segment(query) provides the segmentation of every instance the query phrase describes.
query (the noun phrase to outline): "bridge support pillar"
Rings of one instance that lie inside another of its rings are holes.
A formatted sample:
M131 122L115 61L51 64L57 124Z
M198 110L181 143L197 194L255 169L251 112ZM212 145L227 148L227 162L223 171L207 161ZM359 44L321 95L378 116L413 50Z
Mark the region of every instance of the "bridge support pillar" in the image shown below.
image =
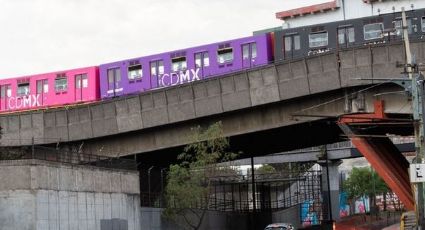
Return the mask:
M333 161L329 160L324 160L318 162L322 168L322 174L321 181L323 204L323 208L324 214L323 218L328 220L337 221L339 220L339 187L340 178L338 168L342 161L340 160Z

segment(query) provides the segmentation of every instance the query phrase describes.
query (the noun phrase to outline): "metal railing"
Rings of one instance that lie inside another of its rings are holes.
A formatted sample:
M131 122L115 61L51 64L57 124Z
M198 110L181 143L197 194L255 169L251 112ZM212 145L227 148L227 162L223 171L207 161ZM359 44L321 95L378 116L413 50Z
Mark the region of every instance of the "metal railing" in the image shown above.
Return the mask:
M167 207L179 209L186 208L203 209L228 212L232 211L243 212L251 212L255 210L259 211L280 210L289 208L307 201L315 200L320 202L321 198L321 171L309 171L307 172L277 173L269 175L256 176L255 189L255 205L253 199L251 178L246 176L235 176L212 178L212 181L208 198L204 197L193 199L191 204L184 204L188 207L178 207L182 204L177 200L165 196L165 191L157 190L148 191L140 193L141 205L145 207L152 207L163 208Z
M0 148L0 161L26 160L31 159L41 160L45 161L62 163L76 165L88 165L97 167L118 169L133 170L137 170L137 165L136 161L132 159L122 158L114 158L72 151L60 150L51 147L37 146L33 145L33 146L14 148L6 147Z

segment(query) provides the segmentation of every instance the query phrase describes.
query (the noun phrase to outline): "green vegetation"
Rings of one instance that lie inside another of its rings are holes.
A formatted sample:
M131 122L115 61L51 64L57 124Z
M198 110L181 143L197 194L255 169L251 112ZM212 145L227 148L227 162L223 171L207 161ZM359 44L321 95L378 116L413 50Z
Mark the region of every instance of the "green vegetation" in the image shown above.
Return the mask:
M261 166L257 169L255 171L256 174L272 174L277 172L275 168L273 166L266 164L265 164Z
M226 151L229 145L228 139L223 136L222 127L221 123L216 123L204 130L199 127L193 130L193 135L191 138L191 143L185 147L183 152L177 158L182 162L172 165L171 164L166 187L166 193L167 207L164 212L165 217L175 220L177 223L179 218L183 220L184 226L193 229L199 229L209 206L209 200L212 178L223 173L227 174L232 171L229 167L219 166L216 163L227 161L234 159L235 154Z
M369 167L364 167L360 168L353 168L348 179L344 181L343 186L344 189L347 193L348 199L353 200L359 199L364 196L368 196L370 203L370 207L375 207L375 200L377 194L385 194L389 192L389 188L376 172Z

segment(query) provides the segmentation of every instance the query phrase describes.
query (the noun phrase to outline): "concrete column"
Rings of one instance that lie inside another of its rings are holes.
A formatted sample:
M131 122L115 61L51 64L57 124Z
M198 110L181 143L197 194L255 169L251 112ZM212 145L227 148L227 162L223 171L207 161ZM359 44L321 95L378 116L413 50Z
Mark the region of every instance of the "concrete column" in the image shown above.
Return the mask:
M324 209L323 210L325 215L323 216L324 220L329 220L331 219L337 221L339 220L339 182L340 178L339 174L338 167L342 162L341 160L331 161L333 160L324 160L317 162L321 165L322 169L321 185L322 189L323 205ZM332 215L329 214L331 210ZM329 212L329 205L330 204L330 210ZM330 198L330 203L329 202Z

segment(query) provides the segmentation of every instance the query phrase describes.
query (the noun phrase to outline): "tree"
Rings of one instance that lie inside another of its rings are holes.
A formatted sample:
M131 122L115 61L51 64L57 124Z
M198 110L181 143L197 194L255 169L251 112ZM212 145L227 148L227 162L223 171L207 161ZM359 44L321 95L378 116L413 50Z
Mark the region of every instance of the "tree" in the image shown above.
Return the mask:
M164 211L164 215L169 218L176 220L180 217L184 220L186 227L193 229L199 229L209 206L209 201L212 179L222 172L228 172L225 166L220 166L216 163L229 161L235 158L235 154L226 151L229 146L229 142L227 138L223 137L222 126L220 122L212 125L208 128L204 130L199 127L193 129L193 135L191 138L191 144L187 145L182 153L178 155L179 164L175 164L170 166L166 188L166 193L167 207Z
M277 172L275 168L273 166L266 164L261 165L258 169L255 170L256 175L257 174L273 174Z
M351 172L348 179L344 181L343 186L344 189L347 193L348 199L355 200L365 196L369 196L370 207L375 207L376 205L375 199L377 194L385 194L390 190L386 184L380 177L376 172L369 167L365 167L359 168L354 167Z

